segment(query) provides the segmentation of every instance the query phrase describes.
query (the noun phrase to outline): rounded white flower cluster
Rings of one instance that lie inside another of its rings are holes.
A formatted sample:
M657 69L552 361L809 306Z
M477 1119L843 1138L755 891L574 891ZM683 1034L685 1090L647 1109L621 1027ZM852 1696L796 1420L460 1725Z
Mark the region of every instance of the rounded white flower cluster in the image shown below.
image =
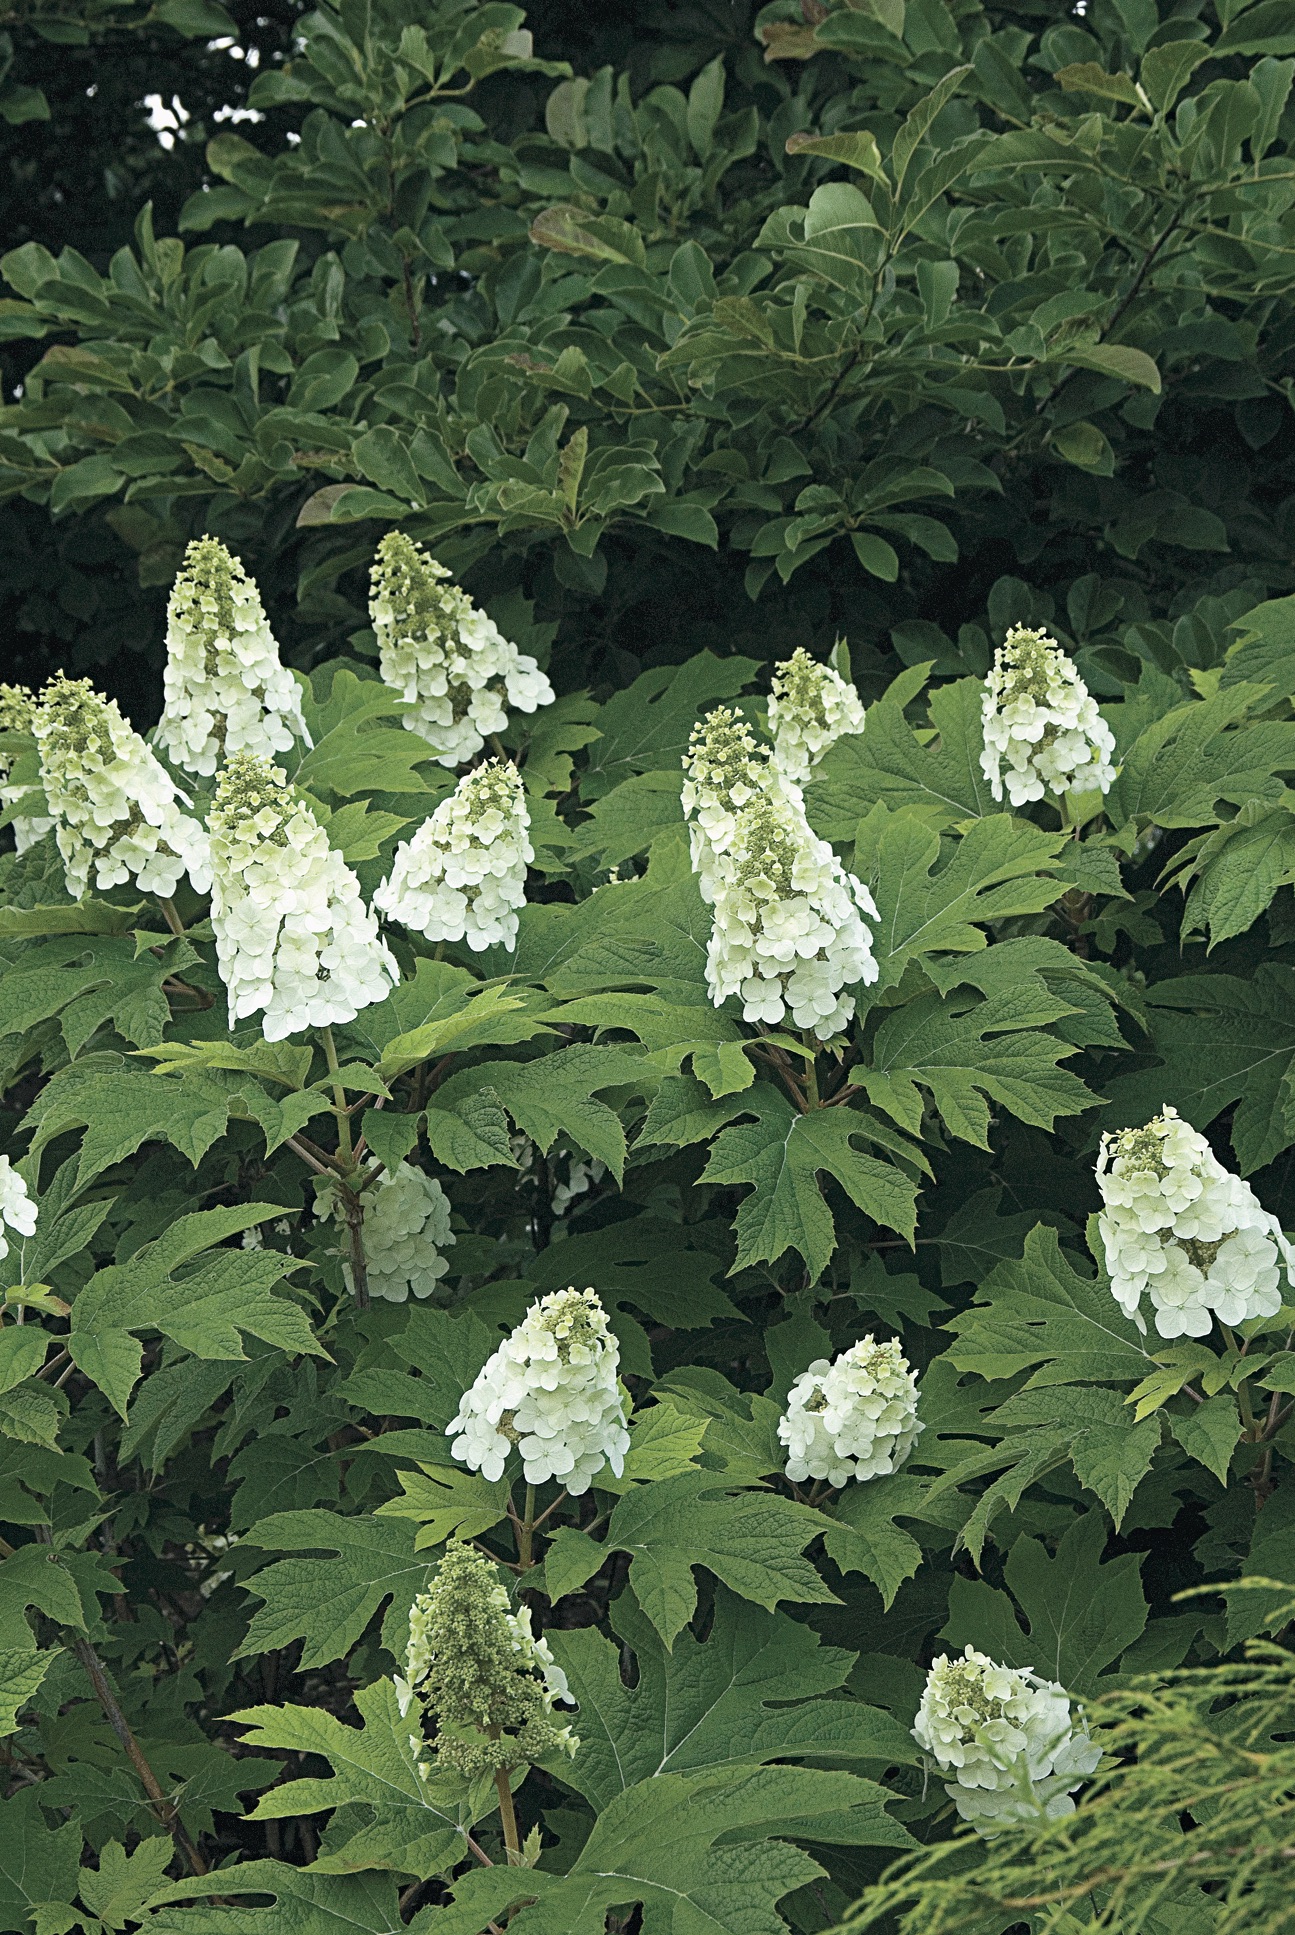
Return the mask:
M856 690L831 667L817 662L802 648L774 668L767 721L773 740L773 762L786 779L800 786L807 782L826 751L842 736L864 732L866 712Z
M186 872L197 891L205 891L210 879L206 836L198 821L181 809L182 794L151 750L123 718L115 702L95 692L89 682L59 675L45 687L31 724L39 747L43 790L54 820L69 893L80 900L91 886L110 888L132 879L140 889L170 899Z
M777 1434L787 1450L786 1474L795 1484L811 1478L839 1486L895 1472L906 1460L924 1426L916 1418L918 1383L896 1341L877 1343L870 1334L832 1360L818 1359L792 1385Z
M213 880L212 917L220 969L228 992L229 1024L264 1009L262 1028L266 1040L278 1040L302 1029L352 1020L359 1010L384 998L399 977L395 962L379 936L377 920L363 900L357 878L333 849L308 806L286 785L284 771L250 755L237 754L222 771L209 823Z
M207 536L190 543L169 600L163 712L155 738L167 757L194 774L212 776L223 761L238 752L269 758L292 747L295 738L310 743L302 713L299 686L282 664L255 582L219 540Z
M365 1197L362 1236L370 1297L405 1303L410 1294L421 1300L431 1296L449 1267L443 1252L456 1242L450 1226L451 1205L440 1183L404 1160L393 1172L383 1172L373 1194ZM326 1207L334 1222L345 1225L344 1207L335 1192L330 1192ZM350 1265L343 1251L343 1275L352 1294L355 1288Z
M530 822L521 776L511 763L493 759L463 778L410 839L398 845L390 875L374 895L374 907L434 941L462 941L478 952L493 944L511 945L517 937L518 911L525 903L525 871L534 854L528 837Z
M32 734L36 706L35 697L27 687L0 682L0 733ZM16 815L10 823L13 829L17 851L20 855L51 829L55 823L51 818L39 815ZM17 757L12 751L0 750L0 806L7 809L15 806L29 793L37 791L34 787L8 784Z
M785 779L773 765L767 750L759 746L749 726L733 708L717 707L693 728L685 758L681 803L689 827L692 862L704 900L714 904L720 877L735 837L740 814L759 799L776 799L797 807L802 803L799 788Z
M619 1477L630 1440L625 1425L625 1401L616 1383L620 1349L596 1293L572 1288L543 1297L531 1306L524 1320L486 1362L447 1428L453 1456L492 1481L500 1478L513 1446L519 1447L527 1484L558 1478L573 1497L584 1493L605 1464Z
M0 1156L0 1260L8 1254L9 1244L4 1232L5 1226L23 1237L30 1237L35 1231L38 1212L36 1203L31 1200L24 1179L13 1169L8 1156Z
M866 887L844 869L826 842L816 837L796 806L761 798L738 814L732 843L717 872L712 933L707 956L707 983L714 1006L739 993L746 1021L777 1025L789 1012L794 1025L825 1040L843 1030L854 1013L855 998L842 990L878 978L870 933L861 916L878 911Z
M453 581L447 569L403 533L393 530L380 541L371 573L370 614L379 645L381 679L415 709L403 721L432 745L441 764L452 768L477 755L487 736L505 729L508 706L527 713L554 701L553 688L533 657L520 652Z
M1264 1210L1247 1183L1223 1168L1204 1138L1168 1106L1146 1126L1103 1136L1096 1174L1104 1205L1098 1222L1113 1292L1127 1314L1145 1331L1140 1305L1144 1291L1149 1293L1158 1334L1165 1338L1206 1336L1215 1317L1229 1326L1278 1313L1282 1303L1281 1278L1295 1283L1295 1255L1275 1216Z
M997 653L982 696L983 749L980 764L995 799L1001 801L1004 781L1013 807L1043 798L1045 790L1055 795L1109 790L1114 780L1114 737L1072 662L1053 639L1040 630L1014 627Z
M1074 1811L1073 1792L1095 1769L1101 1756L1081 1719L1072 1718L1070 1699L1062 1688L1028 1670L1000 1666L968 1644L962 1657L940 1656L931 1667L912 1733L919 1746L932 1757L941 1773L953 1776L944 1785L960 1816L987 1838L1007 1827L1044 1818L1057 1819Z

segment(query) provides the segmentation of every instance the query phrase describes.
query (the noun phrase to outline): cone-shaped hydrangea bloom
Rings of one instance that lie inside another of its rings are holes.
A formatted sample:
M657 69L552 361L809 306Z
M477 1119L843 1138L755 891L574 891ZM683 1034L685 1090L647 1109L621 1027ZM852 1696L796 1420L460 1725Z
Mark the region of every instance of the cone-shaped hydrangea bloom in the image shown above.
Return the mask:
M1248 1183L1223 1168L1204 1138L1168 1106L1146 1126L1103 1136L1096 1174L1104 1205L1098 1222L1113 1292L1128 1315L1145 1331L1140 1299L1149 1293L1157 1333L1164 1338L1206 1336L1215 1317L1229 1326L1276 1314L1282 1303L1281 1279L1295 1283L1295 1255L1275 1216L1263 1209Z
M711 998L716 1007L733 994L741 995L745 1020L777 1026L789 1012L794 1026L827 1039L845 1027L854 1012L854 997L842 991L858 983L875 981L878 971L863 914L877 914L867 887L845 871L827 843L814 835L798 808L762 798L738 815L736 830L717 883L706 973Z
M0 683L0 733L32 733L36 706L34 695L25 686ZM21 854L53 827L53 819L44 816L18 815L10 823L14 833L17 852ZM15 761L15 753L0 749L0 807L14 807L32 788L8 783Z
M759 747L750 728L734 709L718 706L693 728L685 758L681 803L689 827L692 862L704 900L713 903L741 813L759 799L770 798L800 807L801 792L776 769L766 748Z
M437 1758L472 1780L561 1751L574 1754L580 1743L570 1728L554 1719L555 1702L571 1702L567 1681L544 1639L533 1634L529 1607L513 1611L496 1567L476 1548L456 1540L448 1543L432 1586L415 1600L410 1616L405 1679L395 1682L404 1713L416 1698L436 1727L434 1746ZM414 1736L415 1751L424 1744Z
M434 941L464 941L476 952L495 944L511 945L517 937L518 911L525 903L525 871L534 854L529 838L530 821L521 776L511 763L493 760L461 779L453 793L441 801L414 835L397 847L390 875L374 895L374 907Z
M123 718L115 702L96 693L89 682L59 675L45 687L33 720L46 801L54 817L69 893L80 900L91 886L106 889L132 880L141 890L170 898L185 873L200 892L209 884L207 838L197 820L182 810L178 788L151 750Z
M370 1297L405 1303L410 1295L422 1300L432 1295L449 1268L444 1252L457 1241L450 1227L451 1205L440 1183L404 1160L392 1171L383 1172L374 1190L363 1197L362 1239ZM329 1191L321 1205L340 1226L346 1223L345 1209L336 1192ZM343 1253L343 1275L352 1294L355 1288L351 1268Z
M399 971L379 935L377 920L364 901L357 878L330 844L307 804L285 783L284 771L250 755L235 755L222 771L209 823L213 879L212 917L221 972L228 992L229 1024L264 1009L263 1034L271 1042L303 1029L350 1021L361 1008L385 998Z
M803 649L797 649L789 660L775 666L767 721L773 740L773 762L789 781L801 785L807 782L826 751L843 735L863 733L866 712L855 688L829 666L818 663Z
M1055 1819L1073 1812L1072 1792L1096 1768L1101 1754L1081 1719L1072 1716L1070 1699L1062 1688L1030 1671L1000 1666L968 1644L962 1657L939 1656L930 1670L912 1733L921 1748L934 1759L960 1816L987 1837L1013 1825L1043 1818Z
M198 775L212 775L223 761L238 752L269 758L292 747L295 738L309 742L297 683L282 664L255 582L219 540L207 536L190 543L169 600L163 713L157 729L157 743L173 762Z
M870 1334L831 1361L818 1359L793 1383L777 1434L787 1450L786 1474L795 1484L807 1479L826 1480L836 1487L889 1474L905 1463L923 1427L917 1419L917 1379L895 1341L876 1343Z
M553 688L533 657L520 652L453 581L447 569L402 532L390 532L380 541L371 574L370 613L379 645L381 678L415 709L403 721L433 746L441 764L454 768L480 751L486 736L504 730L509 707L528 713L554 701Z
M1114 780L1114 738L1074 665L1055 640L1040 630L1017 627L1010 630L987 678L982 699L983 748L980 764L995 799L1000 801L1005 783L1012 806L1043 798L1045 791L1056 795L1109 790Z
M36 1203L31 1200L24 1180L12 1167L8 1156L0 1156L0 1260L8 1254L9 1244L4 1232L5 1226L23 1237L31 1236L35 1231L38 1211Z
M486 1362L447 1428L453 1456L492 1481L500 1477L514 1445L520 1450L526 1482L535 1485L556 1477L571 1495L581 1495L606 1464L619 1477L630 1440L625 1425L625 1402L617 1382L619 1347L595 1292L570 1289L546 1296L531 1305L524 1320Z

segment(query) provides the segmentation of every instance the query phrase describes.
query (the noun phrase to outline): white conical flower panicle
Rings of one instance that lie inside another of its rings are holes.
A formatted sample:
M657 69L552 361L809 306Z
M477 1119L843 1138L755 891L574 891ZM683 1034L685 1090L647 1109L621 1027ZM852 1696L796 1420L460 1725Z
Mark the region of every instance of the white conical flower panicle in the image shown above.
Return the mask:
M464 941L476 952L496 943L511 947L517 937L518 911L525 903L525 872L534 855L529 838L530 820L520 773L510 763L494 760L465 776L412 837L397 847L391 872L374 897L374 907L433 941Z
M987 1838L1010 1826L1064 1816L1074 1811L1073 1792L1096 1768L1102 1751L1091 1740L1082 1719L1072 1716L1071 1702L1063 1688L1028 1669L1005 1668L968 1645L962 1657L941 1656L932 1664L912 1733L919 1746L932 1757L959 1814Z
M774 767L767 749L759 746L747 722L732 708L717 707L693 728L685 758L681 802L689 830L692 862L703 898L712 905L735 835L740 814L759 799L771 799L800 807L801 792Z
M356 876L330 844L306 803L285 783L284 771L250 755L238 754L223 768L209 822L213 880L212 917L220 969L227 989L230 1025L262 1009L264 1038L276 1041L302 1029L347 1022L361 1009L384 998L398 978L396 964L380 938L376 918L364 902Z
M432 745L441 764L452 768L476 756L487 737L506 728L509 707L529 714L554 700L553 688L533 657L522 653L452 580L448 570L402 532L389 532L380 542L371 573L370 613L379 646L381 679L415 709L403 721Z
M1282 1302L1281 1279L1295 1283L1295 1255L1275 1216L1264 1210L1248 1184L1222 1167L1205 1139L1168 1106L1146 1126L1103 1136L1096 1174L1103 1201L1099 1229L1113 1292L1128 1315L1145 1331L1140 1300L1148 1293L1158 1334L1165 1338L1206 1336L1215 1318L1230 1326L1278 1313Z
M870 1334L832 1360L818 1359L793 1383L777 1434L787 1450L786 1474L791 1481L825 1480L836 1487L893 1473L906 1461L923 1427L917 1419L917 1379L895 1341L877 1343Z
M1004 782L1013 807L1043 798L1045 791L1055 795L1109 790L1114 781L1115 738L1074 665L1055 640L1040 630L1014 627L997 653L982 695L983 748L980 764L996 801L1002 798Z
M762 798L739 813L731 845L718 875L706 972L712 1003L718 1007L732 995L741 995L745 1020L776 1027L789 1013L794 1026L826 1040L845 1028L856 1004L847 987L876 980L878 972L863 914L877 915L867 887L845 871L827 843L815 836L797 807Z
M451 1205L440 1183L404 1160L391 1172L383 1172L373 1192L363 1197L362 1241L370 1297L399 1302L433 1296L449 1267L444 1251L457 1241L450 1228ZM327 1191L322 1206L338 1225L347 1223L344 1205L335 1191ZM349 1291L356 1291L351 1266L343 1249L343 1274Z
M163 713L156 732L157 743L169 758L195 775L211 775L235 752L268 758L291 748L295 739L310 743L302 714L300 689L282 663L255 583L220 541L206 536L190 543L169 600Z
M31 1200L24 1180L12 1166L7 1156L0 1156L0 1260L8 1254L9 1244L5 1234L5 1227L22 1237L30 1237L35 1231L38 1211L36 1203Z
M806 784L826 751L844 735L863 733L866 713L855 689L831 667L818 663L803 649L797 649L789 660L775 666L767 721L773 741L773 763L786 779L797 785Z
M139 889L170 899L186 872L197 891L210 884L206 835L196 819L182 810L180 792L153 752L123 718L115 702L97 693L89 683L59 674L44 689L32 723L39 750L43 791L54 820L69 893L80 900L91 886L106 889L132 880Z
M545 1296L530 1307L524 1320L486 1362L447 1428L453 1456L492 1481L500 1477L514 1445L520 1451L526 1483L538 1484L555 1477L572 1496L584 1493L605 1465L619 1478L630 1440L625 1425L625 1402L617 1382L619 1347L595 1292L570 1289Z
M36 698L26 686L0 683L0 733L31 735L36 708ZM11 821L17 851L20 855L54 826L53 819L41 815L16 815ZM17 755L12 750L0 749L0 807L13 808L29 793L39 794L36 788L9 783Z

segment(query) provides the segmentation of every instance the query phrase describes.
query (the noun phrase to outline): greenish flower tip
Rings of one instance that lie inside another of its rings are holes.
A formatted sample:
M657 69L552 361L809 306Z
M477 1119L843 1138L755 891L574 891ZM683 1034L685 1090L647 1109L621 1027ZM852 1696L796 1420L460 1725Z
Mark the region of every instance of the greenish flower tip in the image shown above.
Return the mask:
M741 805L749 795L764 763L750 728L736 711L727 707L716 707L692 730L685 765L693 785L717 796L723 804L732 808L734 790L740 786L744 789L736 804Z
M114 758L114 748L108 713L109 702L96 692L89 680L69 678L60 672L48 682L41 693L40 706L51 749L56 754L83 753L93 747L106 763Z
M1058 642L1040 628L1013 627L1008 633L999 655L999 664L1002 674L1002 695L1004 700L1025 696L1042 705L1047 703L1051 687L1056 684L1059 664L1069 666Z
M298 804L293 788L288 785L285 770L251 754L234 754L221 770L209 823L212 833L244 832L251 822L260 837L277 845L285 845L284 827Z
M794 891L793 881L801 846L785 816L771 803L762 801L748 810L741 820L741 839L735 872L736 885L746 888L759 898L788 899Z
M532 1635L529 1608L513 1611L495 1565L474 1547L457 1541L448 1544L435 1581L411 1608L406 1681L398 1684L403 1700L418 1698L435 1729L435 1755L469 1781L559 1752L574 1754L579 1744L569 1726L559 1726L552 1717L555 1700L570 1700L566 1680L543 1639Z
M24 686L0 682L0 731L22 732L29 730L36 708L36 701L30 689Z
M412 631L422 629L433 634L453 628L460 617L467 599L454 583L450 571L416 542L400 531L391 531L379 541L371 571L372 596Z
M173 614L182 616L189 625L213 644L217 637L231 638L236 631L237 593L247 596L248 576L242 564L217 538L204 537L189 542L171 594L171 609Z

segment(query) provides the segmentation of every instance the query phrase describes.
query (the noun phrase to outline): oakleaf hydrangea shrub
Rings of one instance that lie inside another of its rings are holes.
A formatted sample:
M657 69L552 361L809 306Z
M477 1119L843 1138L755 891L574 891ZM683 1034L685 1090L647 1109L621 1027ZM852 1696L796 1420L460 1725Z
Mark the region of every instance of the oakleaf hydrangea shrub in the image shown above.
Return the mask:
M467 1935L1016 1931L1278 1928L1290 1891L1292 1335L1295 689L1283 355L1292 333L1290 36L1272 8L907 6L777 5L743 21L647 0L633 18L396 0L385 10L302 15L287 64L261 62L248 141L224 133L174 236L162 195L108 262L29 241L6 255L4 479L16 684L0 706L0 1933L343 1928Z
M912 1733L918 1744L932 1759L960 1816L986 1837L1033 1817L1056 1819L1074 1811L1073 1791L1096 1768L1101 1756L1101 1745L1092 1741L1062 1687L1027 1669L1006 1668L968 1644L962 1656L940 1655L931 1666Z

